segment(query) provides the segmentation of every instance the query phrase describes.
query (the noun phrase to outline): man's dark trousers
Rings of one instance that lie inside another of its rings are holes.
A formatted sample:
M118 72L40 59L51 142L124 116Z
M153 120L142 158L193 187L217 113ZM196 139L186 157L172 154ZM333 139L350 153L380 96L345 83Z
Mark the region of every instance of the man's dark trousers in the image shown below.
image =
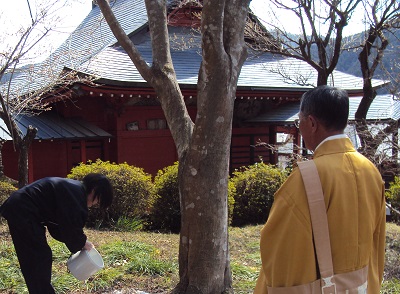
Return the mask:
M28 219L16 221L9 219L8 222L10 232L23 275L30 294L56 294L51 284L52 257L52 253L51 249L47 243L45 232L45 228L41 223L28 220Z

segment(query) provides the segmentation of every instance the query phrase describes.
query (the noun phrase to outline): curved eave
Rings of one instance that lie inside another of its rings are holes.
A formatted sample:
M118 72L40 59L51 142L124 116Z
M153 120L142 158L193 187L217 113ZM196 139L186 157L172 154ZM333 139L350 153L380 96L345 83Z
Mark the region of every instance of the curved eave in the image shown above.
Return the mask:
M35 140L48 140L52 141L63 140L94 140L112 138L113 136L104 130L93 124L79 117L71 118L65 118L49 113L44 113L32 116L26 115L21 115L16 118L17 125L22 133L25 134L29 126L32 126L38 129ZM7 140L12 140L10 135L2 120L0 120L0 138Z

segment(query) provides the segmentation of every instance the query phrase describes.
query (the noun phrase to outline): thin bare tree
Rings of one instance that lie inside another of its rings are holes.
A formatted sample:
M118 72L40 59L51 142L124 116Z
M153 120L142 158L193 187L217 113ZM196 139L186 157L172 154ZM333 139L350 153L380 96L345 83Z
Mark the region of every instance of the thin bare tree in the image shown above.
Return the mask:
M363 37L360 47L361 50L358 56L359 61L363 78L363 97L355 114L356 127L359 138L360 138L362 147L360 151L369 158L373 160L379 158L377 150L387 136L387 134L394 134L397 139L398 126L398 122L395 120L388 122L385 127L375 132L368 126L367 119L367 114L370 107L377 94L372 84L372 80L375 74L376 70L381 64L384 57L384 53L389 44L388 38L388 34L392 34L396 30L400 28L400 2L396 0L371 0L363 2L364 8L367 12L369 29L362 35ZM397 141L393 143L397 146ZM399 159L394 158L395 162Z
M41 6L36 7L36 13L32 13L31 6L29 8L31 19L27 24L20 27L15 27L13 31L4 30L0 37L3 41L0 51L0 117L5 123L13 142L14 149L18 154L18 186L22 187L28 183L28 152L38 130L30 125L24 135L18 127L18 121L22 115L35 115L50 109L50 105L42 100L51 92L57 95L64 95L65 89L77 82L90 82L94 77L82 77L72 70L60 70L59 61L64 53L58 52L58 56L54 56L50 59L37 63L33 63L38 56L51 53L45 52L43 48L50 46L43 45L52 30L56 28L58 17L54 16L52 10L55 4L63 6L67 3L60 0L56 0Z
M372 83L377 68L382 66L382 60L389 43L387 34L393 34L399 27L400 22L399 11L399 2L395 0L369 0L365 1L355 0L325 0L321 1L307 0L271 0L271 20L266 22L272 29L272 34L284 45L279 49L270 46L270 39L263 36L261 30L247 30L248 34L259 41L254 45L256 49L302 60L311 65L318 73L317 85L327 84L329 76L337 66L340 57L344 50L359 52L358 58L363 78L363 97L355 115L357 133L361 141L362 147L360 151L377 164L382 161L382 154L377 154L377 150L383 143L387 144L388 134L392 137L391 149L397 150L397 136L398 122L394 120L389 122L374 124L374 127L369 126L367 120L367 113L377 93ZM356 10L364 12L365 18L364 22L368 30L351 38L351 42L345 41L343 37L344 28L348 25L352 25L352 17ZM287 32L284 26L276 17L279 8L290 12L299 23L300 35ZM281 73L284 77L292 82L304 85L312 85L307 77L299 77L294 73L280 72L279 67L276 71ZM396 160L397 151L393 151L391 160ZM382 127L377 132L377 126Z
M324 0L320 1L310 0L293 0L289 1L281 0L272 0L268 2L270 6L270 18L262 20L269 26L272 35L281 42L282 47L278 48L270 45L272 38L266 38L264 33L265 29L249 30L247 32L253 39L258 40L255 49L298 59L304 61L314 68L318 72L317 86L327 84L329 76L336 67L342 50L343 32L356 8L360 4L361 0ZM285 29L285 25L278 16L279 9L288 12L287 15L293 15L292 21L298 21L299 27L299 34L294 34L289 32ZM291 74L285 73L286 78ZM300 78L291 78L297 80Z

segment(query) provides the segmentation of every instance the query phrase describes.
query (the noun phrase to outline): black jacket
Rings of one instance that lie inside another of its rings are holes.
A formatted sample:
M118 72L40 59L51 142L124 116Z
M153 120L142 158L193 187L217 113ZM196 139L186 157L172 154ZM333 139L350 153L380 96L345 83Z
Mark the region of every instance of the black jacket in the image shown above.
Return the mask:
M48 228L50 234L56 239L66 244L69 250L73 253L81 250L84 246L87 238L83 231L84 226L88 215L87 200L87 196L84 186L80 181L55 177L49 177L41 179L30 184L11 194L11 195L0 208L0 213L10 222L18 224L29 222L40 222Z

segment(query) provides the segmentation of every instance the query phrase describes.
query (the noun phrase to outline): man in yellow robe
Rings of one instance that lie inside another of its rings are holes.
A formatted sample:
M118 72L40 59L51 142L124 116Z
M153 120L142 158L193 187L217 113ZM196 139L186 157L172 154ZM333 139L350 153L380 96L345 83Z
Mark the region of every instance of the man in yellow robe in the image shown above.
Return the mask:
M385 209L384 186L380 173L370 161L355 150L351 142L344 133L348 118L349 108L349 99L347 93L340 89L327 86L320 86L305 93L301 100L298 126L307 148L314 151L313 158L317 168L323 189L328 218L334 273L338 274L360 269L368 265L368 293L378 294L383 276L385 249ZM273 205L266 223L261 232L260 248L262 265L254 293L268 293L267 287L286 287L306 284L316 280L319 276L314 249L311 222L306 193L300 172L296 167L287 180L276 193Z

